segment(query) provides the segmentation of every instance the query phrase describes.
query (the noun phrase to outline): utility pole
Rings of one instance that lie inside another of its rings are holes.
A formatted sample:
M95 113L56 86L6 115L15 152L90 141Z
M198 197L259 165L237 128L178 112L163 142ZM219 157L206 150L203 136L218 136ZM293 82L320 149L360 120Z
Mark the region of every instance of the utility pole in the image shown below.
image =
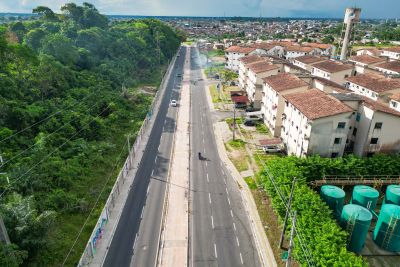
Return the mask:
M288 216L289 218L290 213L291 205L293 197L295 184L296 180L296 177L294 177L292 181L292 183L290 195L288 203L288 205L285 216L284 223L280 239L279 247L282 249L286 249L283 246L284 237L287 226Z
M0 242L2 242L7 245L10 244L9 236L8 235L7 230L4 224L3 219L0 214Z
M291 256L294 244L294 237L296 224L296 220L297 214L295 210L293 217L292 218L292 225L290 239L289 247L288 252L288 257L286 263L286 267L290 267L291 265Z
M236 123L236 105L234 102L233 117L233 141L235 141L235 137Z

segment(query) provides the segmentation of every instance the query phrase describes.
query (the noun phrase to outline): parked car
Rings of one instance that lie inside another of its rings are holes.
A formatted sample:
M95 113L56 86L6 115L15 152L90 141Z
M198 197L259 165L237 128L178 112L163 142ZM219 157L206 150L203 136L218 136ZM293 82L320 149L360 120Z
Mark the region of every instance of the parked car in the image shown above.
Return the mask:
M176 77L182 77L182 75L183 74L180 73L176 74Z
M260 111L260 109L257 109L251 106L250 106L246 108L246 112L251 112Z
M256 122L252 120L245 120L243 124L246 126L255 126L256 124Z
M244 119L247 121L260 121L263 119L259 116L255 115L252 115L248 116Z
M235 108L242 109L246 108L248 106L244 103L236 103L235 106Z
M171 105L172 107L176 107L177 105L177 101L175 100L171 100Z
M276 145L267 145L263 147L263 151L266 153L274 153L281 152L281 150L280 146Z

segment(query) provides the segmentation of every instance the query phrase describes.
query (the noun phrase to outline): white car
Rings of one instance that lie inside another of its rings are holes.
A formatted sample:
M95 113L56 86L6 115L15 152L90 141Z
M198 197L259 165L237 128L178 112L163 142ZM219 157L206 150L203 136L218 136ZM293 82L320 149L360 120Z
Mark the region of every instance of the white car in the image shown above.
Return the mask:
M171 100L171 103L170 103L172 107L176 107L177 105L177 101L175 100Z
M267 146L263 146L263 151L266 153L276 153L281 151L281 150L280 146L276 145L265 145Z

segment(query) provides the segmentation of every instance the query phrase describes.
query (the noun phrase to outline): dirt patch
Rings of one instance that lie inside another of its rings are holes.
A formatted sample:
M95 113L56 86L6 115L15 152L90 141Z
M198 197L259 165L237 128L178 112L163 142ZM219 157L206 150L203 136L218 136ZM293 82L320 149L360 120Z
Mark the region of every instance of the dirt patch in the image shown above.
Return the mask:
M141 87L139 88L139 92L140 92L144 94L151 95L155 95L157 91L157 87L147 86L143 86L145 87Z

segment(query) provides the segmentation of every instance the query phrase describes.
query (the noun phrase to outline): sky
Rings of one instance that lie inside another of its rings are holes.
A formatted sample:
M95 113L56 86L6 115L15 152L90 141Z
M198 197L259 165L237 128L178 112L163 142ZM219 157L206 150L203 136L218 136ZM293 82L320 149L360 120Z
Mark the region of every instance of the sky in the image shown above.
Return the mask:
M362 8L361 18L400 18L400 0L84 0L95 5L103 14L166 16L245 16L255 17L303 17L326 18L342 18L346 7L350 7L355 5ZM48 6L58 13L61 6L68 2L74 2L80 4L85 1L57 0L0 0L0 12L30 13L34 7L41 5Z

